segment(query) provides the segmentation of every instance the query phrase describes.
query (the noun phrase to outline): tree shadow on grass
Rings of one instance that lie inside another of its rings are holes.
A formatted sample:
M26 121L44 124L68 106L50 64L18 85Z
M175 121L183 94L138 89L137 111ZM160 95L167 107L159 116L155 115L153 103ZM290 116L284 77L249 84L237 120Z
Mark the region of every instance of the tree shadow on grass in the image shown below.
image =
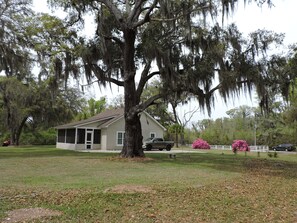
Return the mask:
M88 153L80 152L72 150L65 150L47 146L34 146L28 147L30 146L26 147L9 147L1 148L0 146L0 159L15 158L22 158L43 157L57 157L61 156L61 157L65 156L90 157L94 157L94 158L111 156L110 154L106 153Z
M176 156L172 158L167 154L150 154L149 157L153 158L154 162L171 163L171 165L184 166L193 166L193 168L201 168L201 167L213 169L220 171L247 173L258 174L272 176L276 176L288 178L293 179L297 178L297 162L292 162L280 160L271 159L267 158L259 158L251 157L239 156L232 154L227 154L223 155L219 154L203 153L179 153L181 154L176 154Z
M159 163L160 165L181 166L192 166L192 168L206 168L229 172L248 172L258 174L256 173L272 176L278 176L296 179L297 177L297 162L292 162L273 159L247 157L233 154L223 154L225 155L210 153L178 153L173 156L168 155L172 153L151 153L146 155L146 157L151 159L136 159L135 162L150 163ZM34 146L30 147L21 148L15 147L10 147L0 148L0 159L19 158L46 157L59 157L68 156L79 157L85 159L93 159L108 158L112 162L117 162L121 159L112 159L118 156L118 154L104 153L86 153L69 150L56 149L52 146Z

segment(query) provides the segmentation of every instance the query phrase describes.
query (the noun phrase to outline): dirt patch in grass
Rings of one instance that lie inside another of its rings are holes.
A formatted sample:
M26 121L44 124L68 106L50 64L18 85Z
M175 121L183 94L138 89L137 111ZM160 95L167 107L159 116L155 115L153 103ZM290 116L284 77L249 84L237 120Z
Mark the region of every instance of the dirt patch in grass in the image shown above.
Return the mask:
M40 208L25 208L21 209L18 209L10 211L7 212L7 217L1 222L4 223L10 223L23 222L30 221L35 219L39 219L45 217L49 217L58 216L62 215L62 212L52 210L48 209Z
M107 189L103 192L108 193L115 193L119 194L124 193L155 193L155 191L151 188L146 186L140 185L117 185L117 186L110 188Z

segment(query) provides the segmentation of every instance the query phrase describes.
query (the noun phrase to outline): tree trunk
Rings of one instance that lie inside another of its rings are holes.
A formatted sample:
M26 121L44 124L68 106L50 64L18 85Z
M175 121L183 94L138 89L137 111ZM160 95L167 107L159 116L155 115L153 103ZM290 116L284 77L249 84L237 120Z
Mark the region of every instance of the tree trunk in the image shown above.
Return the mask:
M142 132L139 111L137 111L136 107L140 102L140 96L137 96L136 92L135 77L136 73L134 57L135 51L135 39L136 33L134 29L125 28L124 33L124 40L125 38L124 47L124 88L125 110L124 108L125 116L125 132L124 145L121 152L121 157L129 158L136 157L143 157L144 155L142 147Z
M15 134L15 145L17 145L18 147L19 143L20 137L24 126L27 120L27 117L25 117L20 124L20 125L17 130Z
M19 140L17 136L18 134L17 135L17 130L13 129L11 129L10 132L10 137L11 145L15 145L18 146L19 144Z
M142 138L143 140L140 118L138 111L136 111L136 107L139 103L139 99L137 97L136 99L135 84L134 79L129 80L131 81L126 81L125 84L125 110L124 108L125 116L125 133L124 144L123 148L121 152L121 157L131 158L134 157L144 157L144 155L142 145Z
M15 140L16 142L15 136L15 132L12 128L10 131L10 139L11 145L15 145Z
M139 115L136 114L132 119L127 120L127 118L125 118L125 137L124 144L123 148L121 152L121 157L129 158L136 157L144 157L144 153L142 147L142 140L143 138L141 130L141 124Z
M176 128L175 133L175 145L177 149L179 146L178 137L179 139L178 135L178 131Z
M182 131L180 135L180 139L181 145L183 145L184 147L185 143L185 138L184 131Z

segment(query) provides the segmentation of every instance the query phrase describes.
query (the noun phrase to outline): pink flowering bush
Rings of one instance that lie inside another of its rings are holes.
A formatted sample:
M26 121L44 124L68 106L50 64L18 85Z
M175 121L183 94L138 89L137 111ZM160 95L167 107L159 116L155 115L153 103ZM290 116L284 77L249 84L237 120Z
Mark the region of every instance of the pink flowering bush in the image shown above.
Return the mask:
M210 149L210 145L205 141L202 139L199 138L197 139L193 142L192 147L194 149Z
M244 140L234 140L232 146L232 150L235 154L238 151L250 151L250 149L247 142Z

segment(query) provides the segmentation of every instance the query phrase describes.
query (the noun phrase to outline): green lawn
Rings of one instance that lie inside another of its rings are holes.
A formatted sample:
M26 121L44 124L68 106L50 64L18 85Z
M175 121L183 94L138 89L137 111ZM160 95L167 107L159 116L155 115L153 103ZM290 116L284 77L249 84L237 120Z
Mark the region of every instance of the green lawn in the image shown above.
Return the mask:
M268 157L266 153L261 153L259 158L257 153L240 153L236 156L229 151L209 151L202 153L177 153L175 159L170 159L167 154L146 154L146 159L118 159L117 154L99 153L82 153L56 149L49 146L42 147L26 147L22 148L4 147L0 148L0 219L5 219L6 211L20 208L41 207L62 211L62 216L36 220L33 222L153 222L277 222L297 222L297 153L287 154L278 153L278 158ZM147 189L143 192L134 193L124 190L136 187ZM118 193L113 193L112 189L120 186L124 189Z

